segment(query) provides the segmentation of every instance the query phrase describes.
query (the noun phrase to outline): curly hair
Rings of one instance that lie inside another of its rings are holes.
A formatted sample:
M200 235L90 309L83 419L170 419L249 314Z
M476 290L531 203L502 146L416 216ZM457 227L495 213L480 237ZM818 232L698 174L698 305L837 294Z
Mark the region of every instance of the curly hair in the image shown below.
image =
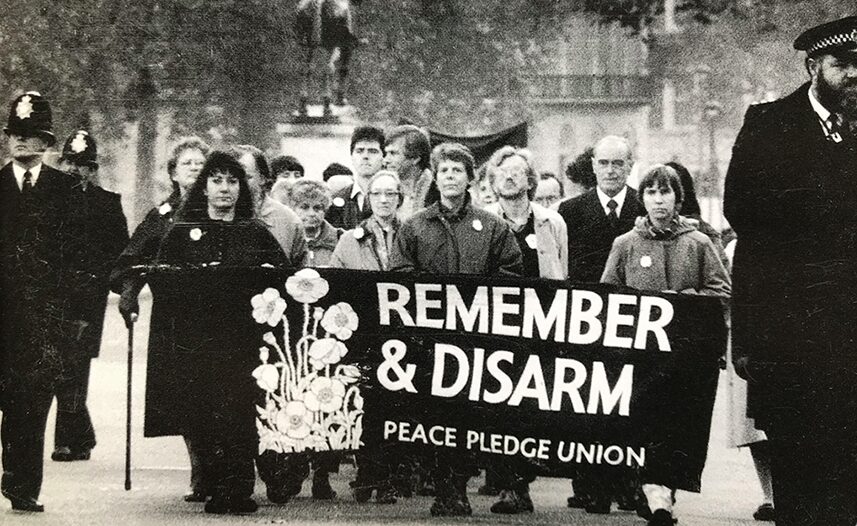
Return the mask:
M198 222L209 219L208 210L208 198L205 192L209 178L219 173L224 173L237 177L239 184L239 195L235 207L235 220L246 220L254 218L254 209L251 192L248 186L246 173L241 164L230 153L222 151L213 151L208 156L199 176L189 191L184 203L177 212L177 220L187 222Z
M177 140L172 149L169 157L167 161L167 171L172 183L174 192L179 192L179 186L177 182L172 179L177 165L178 159L184 151L195 149L201 152L204 157L207 157L211 149L207 143L199 137L195 136L186 136Z

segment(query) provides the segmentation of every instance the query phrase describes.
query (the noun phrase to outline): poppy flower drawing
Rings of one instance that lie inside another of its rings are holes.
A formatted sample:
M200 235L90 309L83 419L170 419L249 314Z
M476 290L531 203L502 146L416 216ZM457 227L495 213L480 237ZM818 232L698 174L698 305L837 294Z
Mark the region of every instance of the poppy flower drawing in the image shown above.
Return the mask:
M324 413L333 413L341 408L345 394L345 386L338 380L325 377L318 377L311 382L309 389L305 396L305 403L307 408L313 411L320 411Z
M288 278L286 282L286 290L296 301L307 304L316 302L327 294L329 290L329 283L323 278L313 269L304 268Z
M358 327L358 317L354 310L348 303L340 302L328 308L321 321L322 327L328 332L334 335L341 340L346 340L350 338L353 333Z
M251 304L253 308L253 316L255 321L260 324L267 324L272 327L276 326L280 323L282 316L286 309L286 301L280 297L279 291L273 288L268 288L261 294L254 295L251 300Z
M287 403L283 409L278 412L277 419L277 428L290 438L300 440L305 438L311 433L312 414L307 410L307 406L302 401L293 401Z

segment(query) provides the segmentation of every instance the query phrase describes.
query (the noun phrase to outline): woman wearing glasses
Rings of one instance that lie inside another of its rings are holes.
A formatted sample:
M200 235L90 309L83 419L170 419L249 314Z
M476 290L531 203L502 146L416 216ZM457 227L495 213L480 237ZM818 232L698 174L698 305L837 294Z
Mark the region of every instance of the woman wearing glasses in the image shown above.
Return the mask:
M387 270L389 266L389 254L400 223L396 214L403 201L400 179L396 173L388 170L380 170L369 181L368 188L369 202L372 214L369 218L363 221L355 228L342 235L333 253L330 263L333 267L361 270Z

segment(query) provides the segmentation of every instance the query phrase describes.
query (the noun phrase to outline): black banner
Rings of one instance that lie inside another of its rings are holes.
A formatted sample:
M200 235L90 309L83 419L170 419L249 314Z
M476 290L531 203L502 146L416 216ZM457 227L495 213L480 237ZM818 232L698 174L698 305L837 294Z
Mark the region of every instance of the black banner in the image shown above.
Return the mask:
M231 336L228 351L252 356L253 366L233 374L253 376L257 386L256 423L261 448L284 453L309 450L351 450L382 443L396 443L407 449L453 448L487 457L507 456L528 459L543 474L566 476L578 465L641 467L653 462L682 473L689 490L698 485L705 458L718 371L717 360L723 350L726 332L720 300L698 296L647 294L604 286L574 288L563 282L535 279L470 276L445 276L304 269L287 277L266 269L199 269L152 276L156 308L172 311L166 317L197 319L200 330L211 335L223 331L225 320L191 312L196 308L182 301L182 289L191 286L197 295L202 283L217 284L217 301L223 303L228 288L236 320L243 316L256 327L244 333L258 339L237 345Z

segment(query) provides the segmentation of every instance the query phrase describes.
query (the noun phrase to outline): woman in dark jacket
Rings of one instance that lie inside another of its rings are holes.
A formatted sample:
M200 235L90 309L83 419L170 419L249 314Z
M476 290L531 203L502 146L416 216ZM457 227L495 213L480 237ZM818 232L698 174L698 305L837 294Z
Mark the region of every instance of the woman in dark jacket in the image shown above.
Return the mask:
M110 278L111 291L121 295L119 309L128 327L132 322L132 318L139 313L138 297L146 282L138 268L153 263L162 239L173 223L175 214L186 194L196 180L210 150L209 145L199 138L191 136L179 139L173 148L167 163L167 169L172 185L172 192L168 198L149 212L135 230L128 244L119 257ZM183 498L190 502L203 502L207 495L198 459L189 440L185 438L191 466L190 489Z
M256 390L251 373L257 362L253 337L248 337L247 327L253 329L252 318L237 306L229 291L236 289L235 280L251 277L248 268L285 265L287 260L280 246L264 225L253 218L254 208L244 169L230 154L213 152L176 215L176 220L162 241L156 262L166 278L154 295L146 392L145 436L185 435L189 437L201 459L204 479L208 484L211 497L204 509L210 513L248 513L258 509L252 496L255 479L254 463L257 446L254 403Z

